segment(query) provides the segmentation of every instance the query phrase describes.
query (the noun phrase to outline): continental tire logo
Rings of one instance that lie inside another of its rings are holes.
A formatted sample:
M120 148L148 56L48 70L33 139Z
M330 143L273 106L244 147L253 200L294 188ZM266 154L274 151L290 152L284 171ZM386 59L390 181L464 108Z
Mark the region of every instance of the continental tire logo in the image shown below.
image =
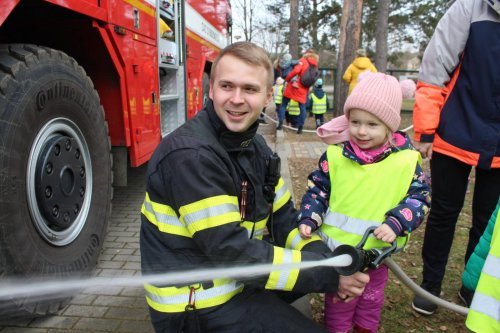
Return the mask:
M82 92L78 90L73 87L67 86L59 82L47 89L43 89L38 92L36 96L36 107L38 111L43 111L50 102L59 99L59 98L68 99L76 103L86 111L90 110L90 102L86 96Z

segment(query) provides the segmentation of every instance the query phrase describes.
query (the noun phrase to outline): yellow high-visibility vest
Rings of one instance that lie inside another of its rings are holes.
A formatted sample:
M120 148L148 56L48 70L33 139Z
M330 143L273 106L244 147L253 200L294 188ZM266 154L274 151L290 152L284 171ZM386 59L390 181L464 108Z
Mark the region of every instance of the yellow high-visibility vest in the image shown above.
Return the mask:
M489 253L483 266L466 321L466 326L474 332L487 333L496 333L500 332L500 214L498 214L496 220L491 240Z
M278 88L276 89L275 89L274 102L276 104L280 104L282 103L283 95L283 89L284 85L280 85L276 87Z
M322 98L318 98L314 93L309 95L312 100L312 113L315 114L322 114L326 113L327 109L327 98L326 93Z
M344 244L355 246L360 242L367 228L380 225L385 219L385 213L397 206L407 193L413 179L416 167L421 160L419 152L412 150L404 150L393 153L383 160L377 163L362 165L343 156L341 147L334 145L330 145L327 150L327 155L331 185L331 192L329 202L329 210L319 230L319 234L328 246L333 249L339 245ZM387 243L376 239L372 234L365 243L365 249L388 247ZM397 239L398 248L403 248L408 238L400 236ZM368 195L373 193L377 191L377 195Z
M300 109L299 104L298 102L294 100L290 100L287 108L288 110L289 115L296 116L300 115Z

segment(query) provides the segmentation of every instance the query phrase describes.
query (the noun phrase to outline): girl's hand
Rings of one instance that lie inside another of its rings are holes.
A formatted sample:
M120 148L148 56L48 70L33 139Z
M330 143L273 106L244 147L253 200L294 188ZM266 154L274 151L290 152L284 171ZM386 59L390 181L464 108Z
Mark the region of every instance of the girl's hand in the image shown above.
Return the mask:
M302 225L299 225L299 230L300 234L303 239L307 239L311 238L311 234L312 228L309 226L304 224L300 224Z
M388 243L392 243L396 238L397 236L391 228L386 224L382 224L374 230L373 235L378 239Z

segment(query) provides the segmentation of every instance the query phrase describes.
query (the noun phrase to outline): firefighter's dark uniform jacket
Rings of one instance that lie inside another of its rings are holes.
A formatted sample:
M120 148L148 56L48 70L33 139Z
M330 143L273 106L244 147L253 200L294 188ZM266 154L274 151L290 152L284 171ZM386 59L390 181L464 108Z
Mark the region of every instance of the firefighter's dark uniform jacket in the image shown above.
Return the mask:
M143 274L162 273L176 271L186 271L203 268L269 263L276 264L325 259L332 254L317 236L310 240L301 240L297 230L297 213L281 177L275 188L276 195L271 207L265 199L264 189L268 158L272 153L261 135L257 134L257 121L246 133L234 133L229 131L213 110L213 103L209 101L206 107L191 120L166 137L157 148L148 166L146 196L141 213L141 261ZM219 279L186 285L146 285L147 302L152 309L166 315L185 311L190 295L196 309L205 309L218 306L238 297L242 291L250 288L280 290L291 290L302 293L336 291L339 277L331 267L320 267L311 269L275 271L261 277L236 281L229 279ZM248 182L244 216L242 219L242 184L244 180ZM263 235L266 224L272 241L263 240Z

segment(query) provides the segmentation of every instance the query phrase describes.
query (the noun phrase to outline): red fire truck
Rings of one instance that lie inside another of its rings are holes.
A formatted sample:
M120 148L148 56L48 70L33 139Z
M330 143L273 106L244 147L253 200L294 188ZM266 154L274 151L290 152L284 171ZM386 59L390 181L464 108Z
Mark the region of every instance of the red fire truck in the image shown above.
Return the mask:
M125 185L127 166L137 167L147 162L161 139L200 109L208 95L210 67L219 50L228 43L231 33L231 10L229 0L1 0L0 11L0 280L12 277L38 277L63 278L76 275L88 275L96 265L110 213L114 185ZM28 312L43 314L57 311L68 299L62 297L55 301L10 300L11 305Z

